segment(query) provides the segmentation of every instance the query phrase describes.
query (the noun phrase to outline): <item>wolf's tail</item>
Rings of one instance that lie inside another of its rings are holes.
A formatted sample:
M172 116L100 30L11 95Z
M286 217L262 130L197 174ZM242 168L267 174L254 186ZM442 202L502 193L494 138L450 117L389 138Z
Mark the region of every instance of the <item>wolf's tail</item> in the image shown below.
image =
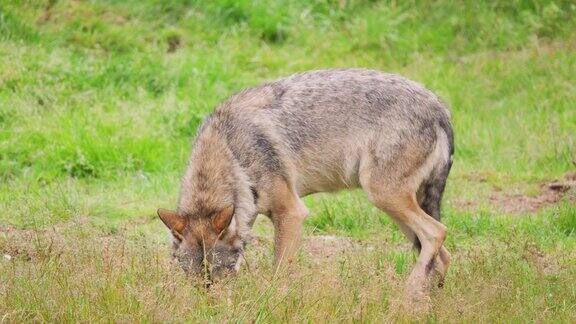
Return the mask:
M439 124L447 136L447 149L449 153L449 157L443 165L440 165L433 169L429 176L421 185L421 192L422 194L419 200L420 207L429 215L440 222L441 220L441 212L440 207L446 183L452 164L454 149L454 144L453 131L449 121L447 120L441 120ZM414 244L414 248L419 251L421 250L421 244L418 238L415 238Z
M448 144L449 158L444 165L436 168L424 182L422 185L422 199L420 203L421 208L429 215L438 221L441 220L440 208L441 202L445 187L447 178L451 169L454 150L454 140L453 131L449 121L447 120L441 120L439 124L447 136Z

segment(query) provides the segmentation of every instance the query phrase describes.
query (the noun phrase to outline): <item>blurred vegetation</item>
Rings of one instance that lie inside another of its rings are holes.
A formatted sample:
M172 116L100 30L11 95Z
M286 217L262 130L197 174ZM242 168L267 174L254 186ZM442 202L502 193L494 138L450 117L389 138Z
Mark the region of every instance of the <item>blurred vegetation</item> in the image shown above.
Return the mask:
M570 85L574 80L573 34L576 8L572 2L534 1L418 1L405 3L361 1L219 1L13 1L0 4L0 53L3 58L0 68L0 122L3 126L1 141L0 177L7 179L21 176L24 171L34 178L53 179L57 177L110 177L138 171L159 172L179 170L185 157L184 143L193 135L203 116L225 97L236 91L259 82L306 69L351 66L362 66L403 73L426 84L441 94L452 106L456 123L459 159L475 168L487 158L498 164L490 166L509 173L519 167L524 174L543 169L557 173L571 166L568 128L575 118L568 104L575 97ZM535 153L529 160L523 155Z

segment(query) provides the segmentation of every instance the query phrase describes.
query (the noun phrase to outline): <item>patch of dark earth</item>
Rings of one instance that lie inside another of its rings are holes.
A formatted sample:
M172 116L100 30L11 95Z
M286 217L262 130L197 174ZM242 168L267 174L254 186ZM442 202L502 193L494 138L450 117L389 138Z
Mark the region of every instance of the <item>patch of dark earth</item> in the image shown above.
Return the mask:
M510 194L500 190L493 192L488 198L489 204L497 207L504 212L508 214L517 214L534 213L543 208L551 206L558 203L565 197L570 201L576 203L576 172L571 172L566 174L562 179L541 183L539 193L534 196L519 194ZM458 200L454 202L458 207L471 209L478 206L481 201L467 200Z

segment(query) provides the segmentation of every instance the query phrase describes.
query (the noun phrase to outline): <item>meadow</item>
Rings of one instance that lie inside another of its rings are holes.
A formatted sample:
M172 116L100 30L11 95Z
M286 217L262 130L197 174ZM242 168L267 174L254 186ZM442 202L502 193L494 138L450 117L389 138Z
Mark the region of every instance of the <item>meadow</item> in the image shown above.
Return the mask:
M571 1L530 0L492 1L454 1L274 0L270 1L194 0L2 0L0 8L0 322L165 322L333 322L410 321L398 305L404 281L417 257L391 220L369 203L363 193L356 191L309 196L304 200L311 211L295 274L276 274L272 268L272 231L268 220L261 217L254 228L255 240L247 249L241 274L206 290L185 277L169 257L168 234L155 214L157 207L174 208L191 141L204 117L222 100L241 89L304 70L339 67L364 67L402 74L431 88L451 107L457 149L443 204L443 221L449 229L446 245L454 258L444 288L432 291L432 310L423 320L434 322L576 322L576 16L576 5Z

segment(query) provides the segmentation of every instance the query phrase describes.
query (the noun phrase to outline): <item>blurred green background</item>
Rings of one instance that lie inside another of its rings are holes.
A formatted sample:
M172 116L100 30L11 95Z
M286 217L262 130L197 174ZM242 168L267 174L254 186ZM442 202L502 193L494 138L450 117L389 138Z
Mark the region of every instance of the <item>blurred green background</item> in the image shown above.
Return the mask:
M456 134L456 153L453 180L475 172L496 186L512 186L557 177L574 168L576 132L575 5L572 1L303 1L156 1L56 1L0 1L0 205L11 213L2 213L0 222L22 226L51 223L83 214L108 219L151 213L157 205L174 205L179 175L184 168L190 141L204 116L229 95L251 85L303 70L336 67L364 67L399 73L420 82L439 94L451 106ZM449 191L467 195L450 185Z

